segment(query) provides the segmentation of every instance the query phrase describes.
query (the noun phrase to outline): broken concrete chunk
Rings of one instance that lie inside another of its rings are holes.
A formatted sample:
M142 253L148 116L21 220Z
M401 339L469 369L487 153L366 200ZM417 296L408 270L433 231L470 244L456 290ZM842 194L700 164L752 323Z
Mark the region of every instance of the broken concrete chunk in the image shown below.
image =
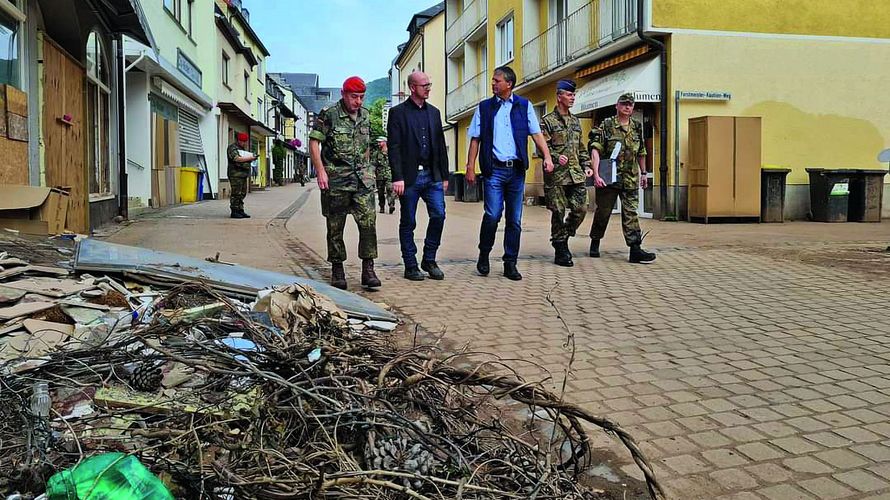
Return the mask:
M371 320L373 321L365 321L364 324L368 327L375 330L387 332L394 331L398 325L394 322Z
M30 302L20 303L10 307L0 308L0 320L7 320L26 316L47 310L55 306L53 303L40 301L41 302Z

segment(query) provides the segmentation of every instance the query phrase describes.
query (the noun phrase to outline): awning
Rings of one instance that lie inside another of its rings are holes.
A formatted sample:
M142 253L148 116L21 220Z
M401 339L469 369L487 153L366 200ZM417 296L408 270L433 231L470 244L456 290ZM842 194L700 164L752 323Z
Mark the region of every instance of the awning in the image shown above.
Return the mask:
M174 102L181 108L185 108L192 113L199 115L204 115L209 111L209 107L194 100L170 84L159 77L155 77L153 82L162 95Z
M240 107L233 103L229 102L219 102L217 105L221 111L228 113L246 124L251 132L255 132L262 136L271 137L277 137L278 133L261 122L256 120L251 116L243 111Z
M576 115L600 108L614 106L620 95L626 92L630 92L634 94L636 102L660 102L660 57L652 59L591 81L581 87L576 93L575 105L570 110Z
M155 47L154 40L143 12L139 0L105 0L94 4L100 7L99 11L103 14L114 32L126 35L150 47Z

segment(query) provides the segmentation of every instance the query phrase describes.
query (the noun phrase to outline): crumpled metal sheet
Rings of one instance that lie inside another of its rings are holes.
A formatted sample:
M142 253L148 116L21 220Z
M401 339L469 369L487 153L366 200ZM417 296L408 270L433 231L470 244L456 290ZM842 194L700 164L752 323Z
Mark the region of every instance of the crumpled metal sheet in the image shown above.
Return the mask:
M349 316L370 320L397 321L397 317L373 302L356 294L338 289L319 281L244 266L216 263L182 255L110 243L89 238L78 242L74 266L77 272L100 272L128 274L155 283L173 283L201 281L224 293L228 292L248 297L255 296L259 290L294 284L308 285L320 293L327 296Z

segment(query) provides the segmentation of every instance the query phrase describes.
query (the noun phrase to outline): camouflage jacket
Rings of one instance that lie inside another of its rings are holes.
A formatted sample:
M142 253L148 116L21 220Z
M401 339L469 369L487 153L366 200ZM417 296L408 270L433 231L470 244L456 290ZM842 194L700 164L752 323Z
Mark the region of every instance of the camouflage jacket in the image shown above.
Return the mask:
M388 158L388 154L382 150L379 146L375 145L372 147L371 160L373 165L374 165L376 173L376 178L378 181L383 180L390 182L392 181L392 173Z
M617 160L617 181L623 189L637 189L639 185L639 165L638 158L647 155L643 136L642 123L632 118L628 128L622 127L616 117L605 118L600 126L591 130L589 134L589 149L595 149L599 152L601 160L609 158L617 142L622 144Z
M227 157L228 161L227 174L228 178L246 178L251 176L251 164L246 162L236 162L235 158L239 157L240 148L236 142L228 146L227 151Z
M555 107L554 110L543 117L541 121L541 128L547 143L554 165L554 171L550 173L544 172L544 183L548 186L584 183L586 178L584 171L590 161L589 151L583 147L582 133L579 119L571 113L563 117ZM559 165L558 158L561 154L568 157L568 162L564 165Z
M359 109L355 121L350 117L341 99L335 104L320 111L315 120L309 138L320 141L322 160L329 180L331 190L355 191L376 187L375 169L370 160L370 124L369 111L363 107Z

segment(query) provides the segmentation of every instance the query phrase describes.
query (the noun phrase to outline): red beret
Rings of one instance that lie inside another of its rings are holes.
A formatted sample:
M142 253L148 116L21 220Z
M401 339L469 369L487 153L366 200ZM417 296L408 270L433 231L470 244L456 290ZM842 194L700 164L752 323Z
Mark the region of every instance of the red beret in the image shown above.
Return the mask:
M249 135L246 133L241 132L236 135L237 140L243 142L249 140Z
M366 92L366 86L364 82L359 76L353 76L348 78L344 81L342 90L345 92L360 93Z

